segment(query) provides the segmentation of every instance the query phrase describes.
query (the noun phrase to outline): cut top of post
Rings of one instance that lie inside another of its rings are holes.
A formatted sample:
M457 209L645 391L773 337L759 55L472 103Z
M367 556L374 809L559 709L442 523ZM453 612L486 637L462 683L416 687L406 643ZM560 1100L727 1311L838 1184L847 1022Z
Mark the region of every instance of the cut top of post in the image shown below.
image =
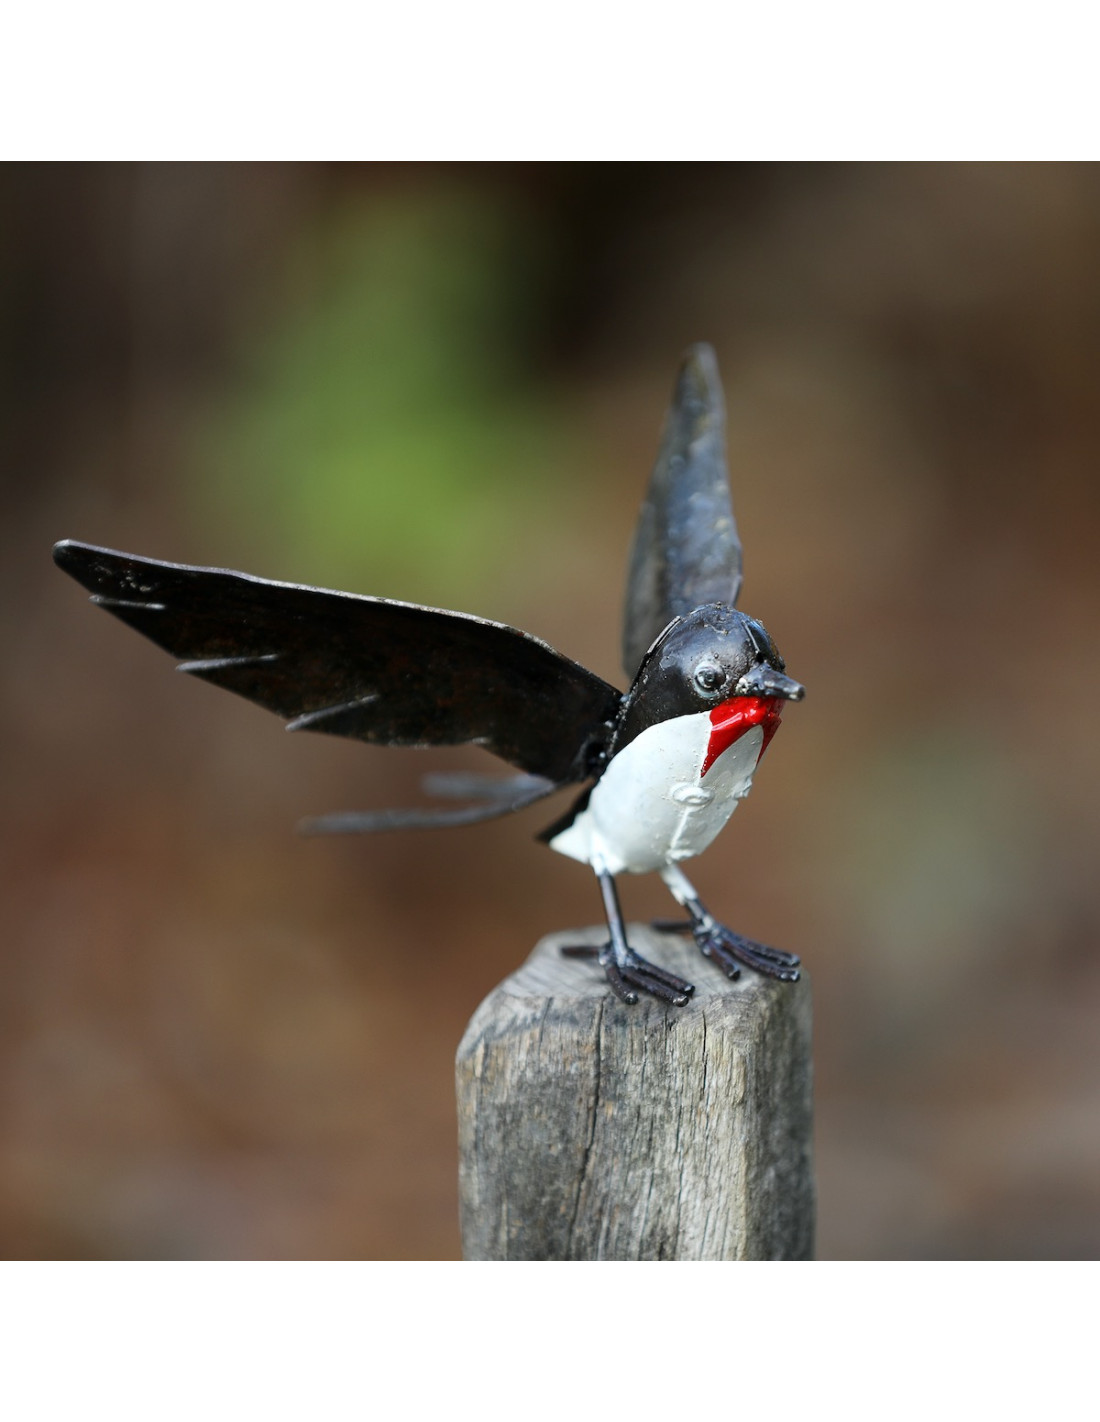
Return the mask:
M639 952L697 984L693 1001L677 1009L647 998L630 1007L612 998L596 961L562 956L563 944L601 943L603 929L558 933L541 941L527 961L480 1004L457 1053L461 1206L465 1257L472 1259L721 1259L812 1257L814 1199L811 1156L812 1110L809 983L782 984L747 971L734 983L700 957L690 941L631 924L630 940Z

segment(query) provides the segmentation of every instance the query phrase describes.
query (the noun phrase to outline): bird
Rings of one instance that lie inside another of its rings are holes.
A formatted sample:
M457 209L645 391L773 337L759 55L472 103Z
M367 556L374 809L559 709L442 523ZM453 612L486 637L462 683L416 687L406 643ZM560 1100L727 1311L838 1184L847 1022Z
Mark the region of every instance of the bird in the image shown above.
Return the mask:
M748 791L787 702L804 698L763 624L735 608L742 584L742 556L726 469L724 400L715 352L699 342L683 357L630 553L622 634L622 659L629 685L625 693L530 634L488 619L416 604L267 580L239 572L163 562L67 539L54 545L54 562L92 593L92 601L172 654L182 672L232 691L282 716L289 731L314 731L391 746L479 745L519 772L505 777L463 773L425 775L423 788L435 797L472 802L455 807L331 813L305 822L304 831L317 834L463 826L519 811L570 785L583 787L571 808L537 837L552 850L589 866L598 881L609 934L603 945L568 945L562 952L596 958L616 999L632 1005L642 993L679 1008L690 1001L695 985L635 952L628 940L616 883L619 875L657 872L688 918L654 926L690 933L702 954L733 980L745 966L767 977L790 983L799 979L799 957L744 937L723 925L706 908L679 865L710 846Z

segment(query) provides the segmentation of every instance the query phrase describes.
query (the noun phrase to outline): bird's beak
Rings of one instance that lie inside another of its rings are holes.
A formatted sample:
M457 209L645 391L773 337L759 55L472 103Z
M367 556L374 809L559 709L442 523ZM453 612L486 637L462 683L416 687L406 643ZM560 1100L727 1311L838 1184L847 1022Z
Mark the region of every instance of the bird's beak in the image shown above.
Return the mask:
M734 696L780 697L794 701L803 699L805 692L804 687L784 674L763 663L759 663L748 671L737 683L734 688Z

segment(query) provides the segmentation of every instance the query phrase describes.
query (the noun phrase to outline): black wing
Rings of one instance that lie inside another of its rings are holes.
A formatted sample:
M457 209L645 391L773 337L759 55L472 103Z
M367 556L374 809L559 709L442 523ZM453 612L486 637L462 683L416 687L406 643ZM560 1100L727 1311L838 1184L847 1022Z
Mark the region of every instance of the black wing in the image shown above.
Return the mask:
M623 660L627 675L632 679L646 651L670 621L708 603L719 602L734 606L741 587L741 547L732 510L726 468L724 430L724 402L715 354L708 344L696 344L685 355L664 429L660 449L636 531L630 562L624 615Z
M474 742L532 775L563 783L584 779L607 742L622 697L614 688L534 637L504 625L467 615L398 602L268 581L238 573L154 561L66 540L54 547L55 562L92 592L94 601L180 659L180 669L240 694L288 719L288 729L320 731L386 745L429 746Z

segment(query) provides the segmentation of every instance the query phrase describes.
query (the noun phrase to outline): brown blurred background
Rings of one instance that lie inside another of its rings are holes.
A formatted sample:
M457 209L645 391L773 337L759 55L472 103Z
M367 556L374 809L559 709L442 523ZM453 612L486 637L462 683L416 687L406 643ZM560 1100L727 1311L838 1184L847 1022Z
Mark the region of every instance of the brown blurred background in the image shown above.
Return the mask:
M165 655L89 605L48 559L62 535L159 557L455 607L523 626L615 682L625 553L681 349L698 338L716 344L728 391L730 472L746 554L745 608L765 620L809 694L788 716L749 801L693 874L703 894L739 929L804 954L814 978L822 1257L1095 1257L1100 1251L1098 776L1100 171L1080 166L663 165L28 166L0 168L4 900L0 1018L0 1253L52 1257L456 1257L458 1248L452 1054L472 1009L546 931L599 920L591 876L532 841L558 803L507 822L448 835L307 841L293 827L309 813L413 802L423 769L491 765L478 751L407 753L284 732L276 717L175 672ZM623 884L631 917L668 912L659 883Z

